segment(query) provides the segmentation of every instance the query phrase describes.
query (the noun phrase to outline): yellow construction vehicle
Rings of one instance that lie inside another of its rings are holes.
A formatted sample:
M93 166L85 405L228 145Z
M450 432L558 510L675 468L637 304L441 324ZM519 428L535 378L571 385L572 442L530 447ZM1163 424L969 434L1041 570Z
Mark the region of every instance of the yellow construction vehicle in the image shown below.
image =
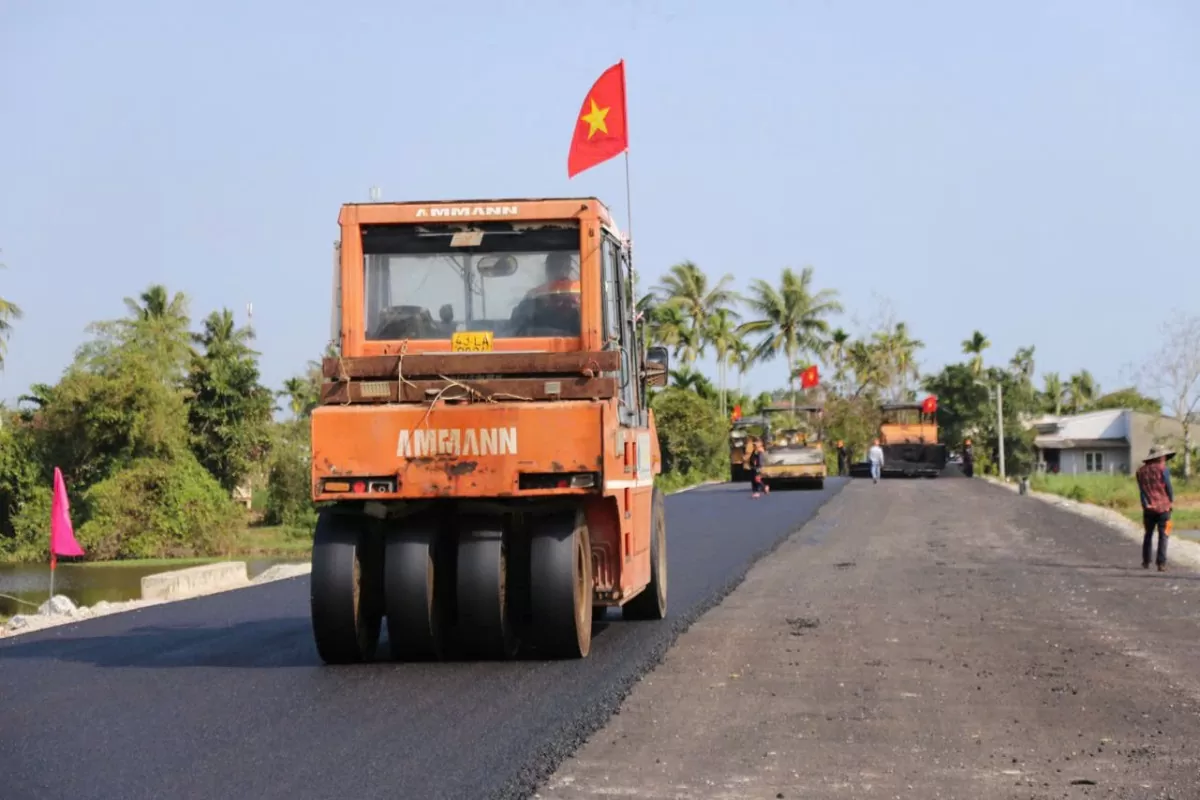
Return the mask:
M770 430L765 439L765 457L761 475L768 486L792 483L818 489L822 488L827 474L827 468L823 444L823 407L818 405L773 408L771 411L787 414L789 424Z

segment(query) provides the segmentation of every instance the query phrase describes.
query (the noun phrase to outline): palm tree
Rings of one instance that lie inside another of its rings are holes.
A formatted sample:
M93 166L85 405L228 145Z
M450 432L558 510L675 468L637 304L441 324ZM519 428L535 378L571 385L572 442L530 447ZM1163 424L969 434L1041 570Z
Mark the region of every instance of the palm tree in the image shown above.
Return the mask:
M128 336L145 344L168 379L180 379L183 366L192 354L190 344L192 337L189 331L190 321L187 310L188 302L186 295L179 291L171 296L165 286L157 284L151 286L136 299L127 297L123 299L130 317L123 322Z
M886 387L891 372L886 364L882 350L878 343L859 339L851 342L847 352L847 364L857 386L853 394L855 398L869 387L873 386L881 390Z
M711 398L715 393L711 381L700 371L685 366L679 369L669 371L672 382L672 386L676 388L691 391L704 398Z
M684 261L671 267L659 286L654 287L664 306L674 306L680 309L694 328L703 331L707 325L709 317L717 310L723 308L728 310L734 320L741 318L732 308L740 297L728 286L734 280L732 275L727 274L710 287L708 276L692 261Z
M311 383L305 376L293 376L284 382L282 391L278 392L277 396L288 398L289 408L295 418L299 419L309 413L316 404L315 399L312 395L312 388Z
M643 299L647 304L646 320L647 326L647 338L653 344L671 348L677 358L683 341L686 337L690 324L682 310L676 306L655 305L648 297Z
M1072 413L1077 414L1088 409L1099 394L1099 387L1094 378L1088 370L1081 370L1080 372L1070 377L1067 385L1068 403Z
M1047 410L1052 410L1056 416L1061 416L1065 391L1065 387L1058 372L1052 372L1044 375L1043 379L1044 383L1043 396Z
M991 344L989 340L980 331L975 330L970 338L962 342L962 349L964 354L970 356L969 363L972 373L977 377L982 373L983 365L983 353Z
M882 357L882 365L888 372L886 379L895 401L902 401L910 395L910 380L919 380L919 372L915 359L915 352L925 346L922 341L911 338L905 322L897 322L892 329L876 333L873 338L879 353Z
M733 319L733 312L726 308L717 308L709 315L705 332L706 341L712 345L716 355L718 374L718 389L720 396L720 409L723 419L726 414L727 369L729 365L730 356L736 343L740 341Z
M749 344L739 336L733 341L729 355L729 362L737 371L736 393L740 397L742 393L743 378L753 364L753 351Z
M798 275L792 268L783 268L778 289L760 278L752 283L747 304L757 317L739 326L737 333L762 336L754 350L754 360L770 360L782 352L787 360L789 383L794 403L796 365L801 354L806 352L815 356L823 351L825 338L829 331L828 316L842 311L842 307L836 298L836 291L831 289L813 290L813 268L806 265Z
M1010 367L1022 380L1025 384L1032 384L1035 368L1035 363L1034 358L1035 346L1024 347L1019 348L1016 353L1010 361Z
M5 356L7 348L7 341L12 329L12 322L21 319L23 312L15 303L0 297L0 369L3 369ZM0 268L4 267L1 263Z
M840 327L833 330L829 336L828 345L824 352L823 360L826 366L833 369L833 380L840 388L846 378L846 373L848 350L851 340L850 334Z
M238 328L232 312L228 308L210 313L203 322L203 332L191 335L192 341L197 344L203 345L206 351L227 348L232 348L240 354L248 355L253 353L249 346L254 337L253 331L249 326Z

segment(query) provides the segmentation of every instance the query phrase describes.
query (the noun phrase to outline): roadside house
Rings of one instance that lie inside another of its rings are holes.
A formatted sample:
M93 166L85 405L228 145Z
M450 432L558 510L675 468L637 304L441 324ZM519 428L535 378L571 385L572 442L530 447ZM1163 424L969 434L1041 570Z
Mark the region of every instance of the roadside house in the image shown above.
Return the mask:
M1176 419L1125 409L1111 409L1066 416L1047 415L1033 420L1029 423L1036 433L1034 445L1039 470L1064 474L1096 473L1131 474L1154 443L1165 443L1178 446L1182 439L1182 425Z

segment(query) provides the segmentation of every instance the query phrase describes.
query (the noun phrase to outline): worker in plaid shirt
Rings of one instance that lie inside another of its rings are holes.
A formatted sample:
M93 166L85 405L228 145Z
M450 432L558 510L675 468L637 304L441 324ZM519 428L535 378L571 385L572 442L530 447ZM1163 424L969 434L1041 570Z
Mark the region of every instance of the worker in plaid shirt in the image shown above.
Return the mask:
M1143 510L1144 532L1142 559L1143 569L1149 569L1154 533L1157 527L1158 533L1157 567L1160 572L1166 572L1167 550L1170 515L1173 503L1173 489L1166 463L1175 453L1160 445L1153 445L1136 475Z

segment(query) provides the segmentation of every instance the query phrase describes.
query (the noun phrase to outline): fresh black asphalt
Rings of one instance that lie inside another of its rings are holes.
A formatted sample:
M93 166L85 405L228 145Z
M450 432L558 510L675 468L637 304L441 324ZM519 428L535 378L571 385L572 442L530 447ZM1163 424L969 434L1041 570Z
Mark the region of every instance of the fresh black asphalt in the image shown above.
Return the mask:
M745 484L708 486L667 498L669 611L666 622L601 622L587 660L325 666L319 662L310 630L307 577L109 616L0 641L0 796L6 800L183 800L187 798L459 798L524 797L612 714L637 678L654 666L681 630L730 591L753 563L805 523L846 481L830 478L824 491L777 491L753 501Z

